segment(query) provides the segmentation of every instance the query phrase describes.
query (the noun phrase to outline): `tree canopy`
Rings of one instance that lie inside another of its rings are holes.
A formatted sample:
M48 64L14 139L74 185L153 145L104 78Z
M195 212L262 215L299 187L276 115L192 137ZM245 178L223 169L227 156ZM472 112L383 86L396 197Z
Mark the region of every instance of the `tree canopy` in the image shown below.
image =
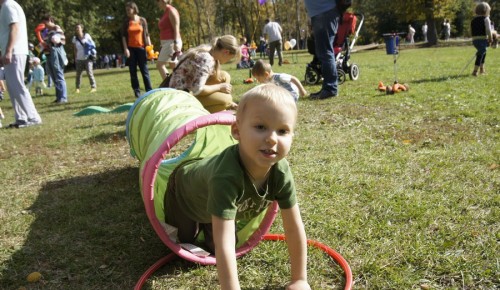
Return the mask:
M304 39L309 35L308 20L303 0L268 0L261 6L258 0L174 0L173 4L179 11L181 18L181 33L186 48L209 42L216 35L230 34L246 37L250 41L259 39L265 19L269 18L278 21L284 29L283 38L288 39ZM420 36L420 27L425 21L429 26L429 43L436 44L443 19L449 19L452 27L452 37L470 36L469 25L476 2L468 0L354 0L352 11L364 13L365 19L358 43L369 43L381 41L383 33L394 32L406 32L409 23L417 30L417 40ZM79 23L84 24L86 32L90 33L96 42L100 53L121 53L120 32L120 25L125 15L125 0L67 0L63 1L53 0L17 0L26 13L29 31L33 31L44 13L50 13L65 31L67 38L73 35L75 25ZM140 10L139 14L148 20L152 41L157 49L160 43L157 24L162 14L155 0L136 1ZM491 19L497 24L499 20L498 0L488 1L492 8ZM28 37L35 43L34 33Z

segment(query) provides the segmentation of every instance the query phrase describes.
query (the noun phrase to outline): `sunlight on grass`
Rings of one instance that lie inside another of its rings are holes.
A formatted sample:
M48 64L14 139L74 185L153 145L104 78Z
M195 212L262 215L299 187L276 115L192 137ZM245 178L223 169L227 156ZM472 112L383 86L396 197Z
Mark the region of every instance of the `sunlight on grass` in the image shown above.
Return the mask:
M470 77L471 66L459 74L475 50L472 46L439 48L403 49L397 61L397 79L410 85L410 91L389 95L376 91L379 80L390 85L395 79L393 58L382 50L364 51L352 54L352 60L360 67L360 79L341 84L339 97L322 101L303 98L298 101L299 117L294 143L288 158L296 181L301 209L308 237L330 246L346 258L352 268L356 289L446 289L495 289L499 286L500 197L499 193L500 143L498 83L500 50L488 50L488 76ZM74 94L74 71L67 74L69 104L53 105L54 89L47 89L47 96L33 98L44 124L38 127L0 130L0 224L0 288L7 289L131 289L147 268L169 252L153 230L146 216L139 187L139 163L131 157L125 134L126 113L74 117L74 113L94 104L110 109L135 101L127 69L96 70L98 92L92 95L85 74L82 83L82 94ZM285 243L264 242L238 261L242 286L246 289L280 289L289 281L289 264ZM217 289L217 274L214 266L200 266L178 259L159 270L147 283L149 289ZM343 271L321 251L309 248L309 280L314 289L343 289ZM298 63L293 63L290 53L285 56L292 64L274 67L275 72L287 72L303 80L306 65L313 57L304 51L298 53ZM223 66L231 73L235 100L256 84L244 84L249 70L236 70L232 64ZM177 145L168 157L176 156L184 151L194 139L190 136ZM5 124L13 120L11 103L7 99L0 103L6 117ZM35 270L43 274L42 280L30 286L25 277ZM160 76L150 64L153 86L160 84ZM272 233L283 233L279 217L271 229ZM305 86L309 92L317 92L321 85Z

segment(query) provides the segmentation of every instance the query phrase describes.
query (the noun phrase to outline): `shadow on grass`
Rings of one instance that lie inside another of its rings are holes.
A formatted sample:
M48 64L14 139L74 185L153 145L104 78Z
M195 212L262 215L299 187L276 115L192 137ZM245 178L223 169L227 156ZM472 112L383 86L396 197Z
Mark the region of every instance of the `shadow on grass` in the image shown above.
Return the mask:
M138 168L129 167L90 175L52 181L44 185L32 206L24 211L24 215L32 215L33 219L23 245L14 252L11 257L3 266L3 270L0 274L0 284L2 289L17 289L22 286L27 286L26 277L31 272L38 271L44 276L40 282L32 285L45 289L131 289L145 270L159 258L167 254L169 250L161 241L153 230L146 216L138 184Z
M450 79L459 79L467 77L469 77L469 75L463 74L455 74L457 75L453 75L443 76L435 78L431 78L416 80L411 81L412 84L425 83L430 83L441 82L446 81Z
M59 289L132 289L145 271L158 260L170 252L153 230L146 215L140 193L138 178L138 167L129 167L95 174L52 181L45 184L39 192L38 197L31 207L24 210L24 215L31 215L33 219L24 243L12 254L10 259L2 266L3 270L0 274L0 289ZM196 269L199 265L177 258L173 264L163 266L157 274L178 275L179 271L187 273ZM35 271L40 272L44 278L38 282L29 285L26 279L27 275ZM147 282L142 289L151 289ZM268 289L283 289L271 285Z
M85 140L85 142L90 143L104 143L117 142L121 140L126 138L126 135L125 130L121 130L116 132L108 133L102 133L92 137ZM124 123L120 124L123 125L123 124Z

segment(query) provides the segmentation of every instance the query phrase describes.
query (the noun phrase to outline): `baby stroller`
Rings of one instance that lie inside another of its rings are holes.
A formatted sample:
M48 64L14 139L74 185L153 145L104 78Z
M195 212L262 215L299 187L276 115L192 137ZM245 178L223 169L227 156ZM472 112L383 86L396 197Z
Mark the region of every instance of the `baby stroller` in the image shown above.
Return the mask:
M350 57L350 53L358 37L364 18L363 14L344 12L342 20L340 24L333 44L336 60L338 79L338 84L343 84L346 79L346 74L349 74L350 80L357 80L359 76L359 67L354 63L349 63ZM310 85L317 84L322 79L321 70L321 64L315 53L314 36L308 38L307 43L308 52L314 56L313 60L307 65L305 75L305 83ZM349 38L353 35L352 39ZM358 19L360 19L358 24Z

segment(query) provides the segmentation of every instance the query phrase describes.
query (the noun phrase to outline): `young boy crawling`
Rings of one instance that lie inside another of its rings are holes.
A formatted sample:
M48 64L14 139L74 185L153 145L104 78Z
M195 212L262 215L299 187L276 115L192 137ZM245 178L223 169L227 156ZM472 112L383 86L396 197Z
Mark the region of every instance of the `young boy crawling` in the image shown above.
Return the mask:
M290 151L297 114L295 102L288 91L273 84L263 84L252 89L243 95L237 109L235 122L231 128L232 135L240 143L229 147L217 155L198 160L187 161L179 165L171 175L165 198L166 223L178 228L178 240L183 243L193 243L199 231L203 231L207 247L216 257L219 282L222 289L240 289L235 252L236 239L235 234L236 230L235 221L255 216L276 199L280 207L291 264L291 280L286 289L310 289L307 279L307 240L296 197L296 191L291 170L285 158Z
M266 63L262 60L258 60L254 65L252 69L252 76L256 78L259 83L273 83L288 90L293 97L296 102L298 101L299 97L304 97L307 93L307 92L298 79L294 76L284 73L274 73L270 64Z

